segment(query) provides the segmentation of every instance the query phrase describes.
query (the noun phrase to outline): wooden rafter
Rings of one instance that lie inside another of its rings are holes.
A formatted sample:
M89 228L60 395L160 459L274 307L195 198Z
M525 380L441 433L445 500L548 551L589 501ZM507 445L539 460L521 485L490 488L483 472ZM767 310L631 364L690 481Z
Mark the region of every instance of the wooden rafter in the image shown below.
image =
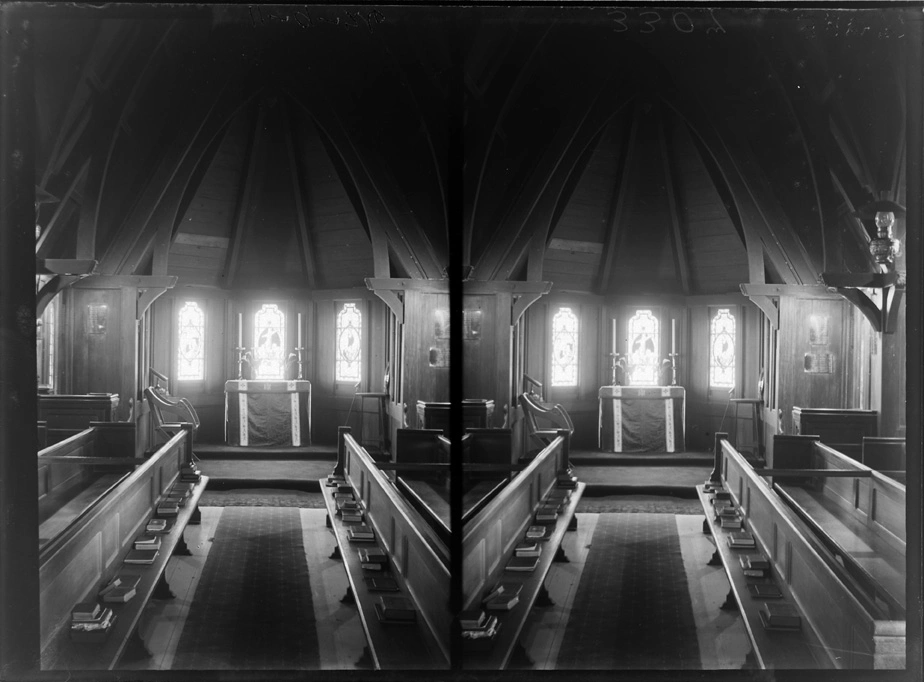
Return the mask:
M230 241L222 276L223 286L228 289L232 286L238 267L241 247L247 223L251 216L254 200L262 182L262 170L265 163L265 154L263 140L266 105L262 100L258 106L245 160L246 171L243 176L233 221Z
M61 228L57 226L66 224L67 220L74 211L73 196L86 180L91 160L87 159L67 187L64 195L56 207L55 212L44 227L41 235L36 243L36 253L38 257L44 257L49 251L59 235Z
M480 279L504 279L510 276L520 262L531 237L527 228L537 207L551 196L557 198L573 167L591 142L625 101L615 86L614 75L599 79L592 90L585 93L586 99L574 99L571 107L563 116L558 132L546 148L524 183L520 192L476 264L476 276ZM549 217L555 205L553 201L544 207L547 211L544 225L547 234Z
M441 276L442 269L434 255L433 249L425 232L404 198L404 194L386 164L377 151L369 147L360 149L355 139L344 128L342 119L322 94L326 91L322 84L303 79L291 85L288 93L296 103L310 115L340 156L362 200L370 231L381 230L401 266L413 277L436 278Z
M681 224L679 205L675 188L674 172L671 160L668 140L669 132L667 128L668 120L663 106L660 110L659 138L663 169L665 186L671 226L671 233L675 263L679 273L683 293L688 296L691 291L691 286L686 243Z
M100 271L110 274L131 272L136 264L129 261L137 242L149 240L148 226L154 213L177 174L183 167L186 160L197 151L201 154L211 141L211 136L201 134L214 124L213 134L223 126L229 101L235 104L240 100L240 83L225 72L224 78L219 77L220 67L214 62L204 60L216 73L210 74L216 77L203 79L209 86L203 86L195 76L204 76L203 70L193 70L187 83L192 93L191 97L185 99L181 119L176 126L170 125L175 133L170 135L170 141L160 154L156 167L150 175L140 196L133 206L130 213L122 222L112 242L101 259Z
M300 176L295 150L294 132L287 102L281 104L286 147L288 154L288 159L297 219L297 238L302 259L302 263L311 289L317 288L317 275L310 232L304 208L302 196L303 186Z
M136 273L156 248L158 267L163 272L151 274L166 274L166 261L182 202L188 191L192 180L200 170L203 174L216 153L230 122L247 100L246 86L236 81L234 87L223 93L211 110L204 123L195 135L167 187L159 197L146 223L138 225L139 233L129 254L123 262L121 272Z
M634 157L639 125L638 106L632 108L628 138L624 144L617 162L620 168L618 176L619 180L614 185L607 210L604 229L605 239L600 273L596 288L598 294L604 294L609 291L619 243L621 236L621 227L628 203L628 189L631 179L631 170Z

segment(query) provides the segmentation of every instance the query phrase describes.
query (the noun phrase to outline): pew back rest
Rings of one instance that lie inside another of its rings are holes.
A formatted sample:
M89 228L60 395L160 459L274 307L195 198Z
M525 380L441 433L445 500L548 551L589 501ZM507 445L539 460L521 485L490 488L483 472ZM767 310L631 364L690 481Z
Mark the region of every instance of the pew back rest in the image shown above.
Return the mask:
M135 470L79 517L71 526L41 549L39 560L40 594L40 640L43 651L59 630L68 624L72 607L96 593L101 586L118 568L124 555L131 547L135 537L141 533L156 504L176 480L181 465L189 459L189 439L185 430L173 437L147 460L139 462ZM43 661L43 668L52 668L53 661Z
M423 518L405 499L364 448L348 433L342 433L341 444L343 451L343 473L353 488L356 496L362 500L367 522L373 526L378 539L393 560L393 566L403 577L422 617L440 645L447 660L449 659L448 642L452 615L449 610L450 597L449 550Z
M874 437L864 437L862 441L861 462L872 469L882 472L904 472L906 468L906 440L902 438Z
M566 436L560 434L516 476L474 517L466 523L463 529L463 608L470 608L480 600L485 590L497 582L504 570L505 560L512 552L515 544L520 540L541 500L555 484L557 475L567 462Z

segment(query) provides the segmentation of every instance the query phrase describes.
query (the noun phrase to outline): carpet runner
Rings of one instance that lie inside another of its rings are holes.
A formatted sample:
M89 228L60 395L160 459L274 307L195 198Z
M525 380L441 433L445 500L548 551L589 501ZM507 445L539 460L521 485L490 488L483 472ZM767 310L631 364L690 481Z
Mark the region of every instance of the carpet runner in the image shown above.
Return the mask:
M559 670L578 669L701 669L695 624L675 521L671 514L602 514L597 522L556 663Z
M222 670L315 669L319 667L318 641L311 594L310 579L305 558L299 511L295 508L250 507L228 507L222 514L180 638L172 668Z

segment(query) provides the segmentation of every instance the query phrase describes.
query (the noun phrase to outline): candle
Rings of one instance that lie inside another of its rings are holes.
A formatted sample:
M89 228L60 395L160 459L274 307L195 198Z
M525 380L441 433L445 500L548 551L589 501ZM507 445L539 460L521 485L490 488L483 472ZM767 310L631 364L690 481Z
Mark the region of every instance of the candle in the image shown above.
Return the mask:
M676 320L672 318L671 337L671 353L676 355Z
M301 313L298 313L297 318L297 348L300 349L302 348L302 317Z
M615 357L617 351L616 328L616 320L615 317L612 321L612 331L611 342L612 352Z
M239 313L238 318L238 347L241 348L243 347L243 334L242 319L242 315L243 314Z

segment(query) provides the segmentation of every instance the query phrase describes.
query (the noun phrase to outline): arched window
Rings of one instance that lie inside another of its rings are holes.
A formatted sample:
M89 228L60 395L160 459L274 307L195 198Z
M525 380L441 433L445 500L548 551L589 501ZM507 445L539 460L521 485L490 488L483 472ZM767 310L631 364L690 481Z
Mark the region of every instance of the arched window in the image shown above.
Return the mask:
M709 386L717 388L729 388L735 386L736 354L736 319L729 308L719 308L710 323L710 345Z
M285 359L285 315L276 304L265 304L255 313L254 322L254 341L253 345L254 363L254 379L284 379Z
M653 315L651 310L637 310L635 315L628 320L628 385L658 385L660 336L658 319Z
M346 382L360 382L362 368L361 363L362 313L354 302L344 303L337 315L336 324L335 353L335 380Z
M198 380L204 380L205 356L205 316L203 311L196 302L188 301L179 309L178 318L177 380L181 381Z
M551 386L576 386L578 377L578 358L579 322L577 317L569 307L561 307L552 319L552 353Z
M55 341L56 311L57 301L53 300L45 309L42 315L37 322L37 373L39 385L54 389L55 359Z

